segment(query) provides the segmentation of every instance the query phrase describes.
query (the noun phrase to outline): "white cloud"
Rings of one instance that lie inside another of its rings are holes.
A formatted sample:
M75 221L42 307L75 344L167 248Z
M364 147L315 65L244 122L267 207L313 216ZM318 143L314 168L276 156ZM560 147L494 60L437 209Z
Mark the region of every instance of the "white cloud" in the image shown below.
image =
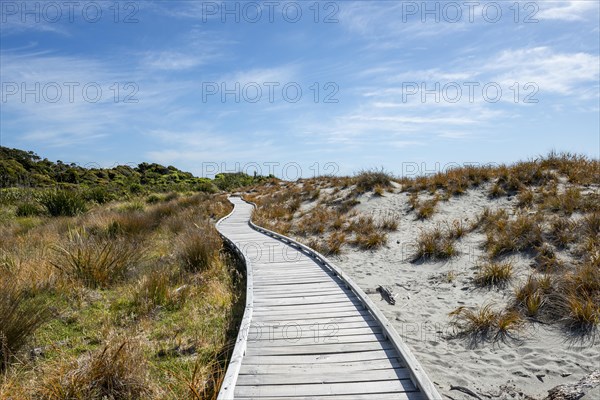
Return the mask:
M553 1L543 2L539 2L540 10L535 17L541 21L546 20L580 21L585 19L594 18L597 22L599 2L592 0L573 0L559 2Z
M494 74L494 81L510 86L516 81L523 85L528 82L532 82L538 85L541 92L551 92L576 97L587 96L590 85L597 87L600 76L600 56L587 53L558 53L547 47L529 48L503 51L496 57L492 59L485 65L484 69Z
M212 57L208 55L200 55L191 53L170 51L160 51L158 52L149 52L145 53L142 62L145 66L152 68L164 70L183 70L192 68L207 63Z

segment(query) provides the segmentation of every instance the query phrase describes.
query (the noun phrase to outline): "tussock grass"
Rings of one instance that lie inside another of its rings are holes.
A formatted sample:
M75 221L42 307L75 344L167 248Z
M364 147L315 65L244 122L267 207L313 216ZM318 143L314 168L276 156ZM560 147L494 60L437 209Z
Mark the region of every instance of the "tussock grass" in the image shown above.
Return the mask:
M2 372L30 339L37 329L51 318L52 315L48 306L44 300L31 296L22 288L18 284L13 278L3 272L0 276L0 372Z
M467 232L467 228L463 222L459 220L455 220L450 224L449 224L447 228L448 232L448 237L454 239L459 239L463 237Z
M519 192L517 196L517 206L521 208L524 208L532 206L534 202L534 192L529 189L525 188Z
M555 272L563 267L563 263L559 260L553 247L547 243L543 243L543 244L535 249L536 253L534 260L534 265L537 270L544 272Z
M143 250L139 244L128 240L108 239L93 236L83 229L69 231L68 241L63 245L54 246L54 256L50 263L62 273L67 279L76 280L91 288L107 288L115 283L123 280L130 269L135 268L142 260Z
M416 212L419 219L427 219L431 217L435 212L435 208L439 200L439 196L435 196L434 198L424 201L417 206Z
M491 338L495 340L504 338L519 330L522 327L523 321L520 315L514 311L508 311L500 312L493 309L492 305L488 303L475 310L462 306L456 309L448 315L452 317L451 324L460 336L469 336L475 340L485 340Z
M566 215L570 215L574 212L582 208L582 199L580 189L573 187L565 189L564 193L559 194L553 193L543 196L541 207L555 213L562 213Z
M191 229L183 235L178 255L178 257L183 269L188 272L198 272L208 270L212 264L217 260L221 246L221 241L219 236L214 227L209 225L204 225L195 229Z
M327 251L325 254L329 255L330 254L336 255L340 253L343 245L347 242L347 238L345 233L341 232L334 232L327 238Z
M519 214L514 219L508 220L497 219L486 231L486 238L485 247L493 258L501 255L518 251L533 250L542 244L542 229L540 217L526 214Z
M381 230L388 231L396 231L398 228L399 224L396 218L392 216L385 216L379 221L377 225Z
M151 393L149 386L146 360L143 355L140 342L126 339L121 342L113 342L94 352L80 357L75 363L64 365L58 365L58 369L42 382L42 388L38 394L40 398L49 400L80 399L98 400L109 399L146 399Z
M575 223L566 218L560 217L556 217L550 221L549 238L552 243L559 248L566 248L570 244L575 242Z
M243 269L227 251L220 251L222 243L217 239L215 260L205 270L186 271L179 257L185 247L187 233L209 225L232 209L224 196L203 194L180 196L153 204L143 203L143 210L125 211L119 202L95 206L87 213L59 218L40 217L16 219L11 209L11 219L0 224L0 282L9 275L15 283L7 284L11 292L0 283L0 336L4 336L0 357L3 378L0 382L0 397L47 399L180 399L192 396L186 372L198 364L194 390L203 398L214 398L229 355L229 341L235 339L243 305L243 277L238 271ZM15 331L24 338L18 346ZM140 202L140 198L129 198L128 203ZM118 349L126 341L124 349Z
M373 191L374 195L380 197L384 197L385 189L384 187L380 185L376 185L373 189Z
M391 181L392 183L393 178L391 175L382 169L372 169L368 170L363 170L359 172L355 175L353 179L358 193L364 193L369 191L373 191L376 187L383 188L387 188L392 186Z
M387 243L387 236L385 233L378 231L372 231L357 235L351 242L359 248L365 250L373 250L379 248Z
M416 244L416 251L413 257L413 261L432 259L434 260L439 259L447 259L453 256L457 253L454 247L453 240L444 234L444 232L438 227L437 227L429 231L422 232L417 239Z
M535 275L530 276L525 284L515 291L515 304L517 309L522 311L526 316L545 320L549 322L562 323L570 332L581 333L588 333L596 329L600 322L600 270L589 264L585 264L563 275L557 275L552 278L548 275L539 276Z
M188 297L190 286L185 284L177 279L178 287L174 287L172 276L166 271L156 270L142 277L139 281L134 290L133 295L132 304L137 312L142 315L150 313L158 307L170 310L176 310L182 307Z
M542 307L546 302L549 295L553 290L554 284L549 276L530 275L525 283L515 291L515 298L517 307L523 310L528 317L536 317L540 311Z
M475 276L475 282L481 286L496 286L501 287L505 286L507 282L511 280L513 275L513 265L509 262L495 263L497 262L488 262L477 266L478 271Z

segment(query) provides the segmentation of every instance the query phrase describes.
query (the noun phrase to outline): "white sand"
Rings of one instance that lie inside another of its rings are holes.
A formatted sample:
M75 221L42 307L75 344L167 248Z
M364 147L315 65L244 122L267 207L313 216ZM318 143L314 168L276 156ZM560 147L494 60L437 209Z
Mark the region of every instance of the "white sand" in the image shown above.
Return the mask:
M448 313L460 306L478 306L492 300L499 311L513 298L514 286L523 280L531 271L530 260L521 256L513 257L517 277L506 289L478 289L472 282L475 264L483 254L481 244L484 237L478 233L468 234L457 243L461 254L447 262L410 263L415 240L421 230L456 220L471 221L486 207L505 207L512 211L514 200L490 200L482 189L445 202L440 201L433 217L427 221L416 221L414 212L409 212L406 193L386 193L384 198L363 196L357 210L375 217L393 214L399 222L399 231L390 233L388 244L382 248L371 252L360 251L347 245L340 256L331 258L353 278L358 285L370 294L420 361L442 394L458 400L474 398L455 390L450 390L451 385L464 386L476 392L483 398L517 399L531 397L536 399L545 398L548 390L562 383L573 383L592 371L600 368L600 343L571 343L559 327L530 324L519 336L520 342L513 341L483 344L472 350L464 339L451 338ZM375 290L380 284L390 287L397 296L395 306L388 305ZM456 277L453 282L448 282L447 276L451 270Z

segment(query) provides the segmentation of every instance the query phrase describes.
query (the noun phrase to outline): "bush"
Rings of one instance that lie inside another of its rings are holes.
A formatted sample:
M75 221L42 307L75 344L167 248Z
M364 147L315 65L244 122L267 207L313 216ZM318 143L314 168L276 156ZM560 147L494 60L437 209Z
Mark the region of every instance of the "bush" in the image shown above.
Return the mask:
M0 276L0 371L4 370L10 361L21 348L26 344L29 339L40 326L50 319L52 315L46 303L35 298L31 298L22 290L16 287L13 280L5 276Z
M60 216L75 216L86 211L86 202L82 195L76 191L62 190L56 190L47 192L41 196L40 202L46 209L50 215L55 217Z
M149 204L156 204L162 201L162 197L157 194L153 194L155 193L151 194L146 198L146 203Z
M89 235L84 231L69 232L69 240L65 247L55 247L55 257L50 263L69 278L79 281L91 288L101 287L105 288L123 279L128 271L139 263L142 258L142 251L135 241L94 237Z
M19 217L27 217L41 215L43 212L37 204L29 202L28 202L17 205L16 214Z
M104 204L114 199L114 195L105 188L99 186L88 190L85 197L89 201L93 201L99 204Z

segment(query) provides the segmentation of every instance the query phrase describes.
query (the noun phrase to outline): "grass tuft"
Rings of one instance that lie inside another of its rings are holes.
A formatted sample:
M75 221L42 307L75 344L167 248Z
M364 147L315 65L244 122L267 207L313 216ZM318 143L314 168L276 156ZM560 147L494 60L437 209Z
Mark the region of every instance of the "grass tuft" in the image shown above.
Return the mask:
M65 246L54 246L55 257L49 262L62 273L66 278L78 281L91 288L108 288L113 284L124 279L128 271L139 264L142 259L142 249L136 242L129 240L104 238L91 235L83 229L69 231L69 238Z
M30 340L32 336L39 327L50 319L52 315L48 306L45 302L30 296L22 289L18 287L14 279L7 276L0 276L0 371L5 370L8 365L17 354L22 347Z
M418 238L416 244L416 252L413 257L413 261L425 259L448 259L456 254L456 250L451 239L443 234L442 230L438 228L434 228L433 230L426 232L422 232Z
M513 278L513 265L509 262L498 263L494 262L489 262L478 266L478 270L475 277L475 282L481 286L493 286L502 287Z
M81 356L77 362L60 368L44 382L41 392L40 397L48 400L81 399L97 400L110 399L120 399L135 400L147 398L151 393L147 376L147 367L139 342L127 341L110 343L97 351Z
M211 225L203 225L197 229L191 230L183 234L182 241L178 255L182 268L188 272L198 272L208 270L214 262L218 259L219 251L221 247L221 240L215 228Z
M376 187L385 188L391 187L393 178L390 174L386 172L382 169L381 170L375 169L371 169L369 170L362 170L354 177L354 181L356 185L356 190L360 193L364 193L369 191L373 191Z

